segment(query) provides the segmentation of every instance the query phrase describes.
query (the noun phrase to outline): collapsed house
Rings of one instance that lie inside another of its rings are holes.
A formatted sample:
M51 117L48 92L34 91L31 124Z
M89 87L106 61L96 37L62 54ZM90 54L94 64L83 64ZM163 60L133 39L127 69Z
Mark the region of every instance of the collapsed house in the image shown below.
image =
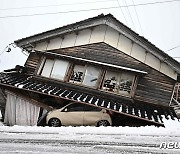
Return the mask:
M4 122L10 125L37 125L38 121L46 112L56 108L60 108L70 102L77 102L106 109L112 112L112 120L114 126L125 125L135 126L150 125L163 126L163 118L170 118L174 119L179 117L179 84L180 64L175 60L162 51L147 40L139 35L123 24L110 14L106 15L102 15L104 14L65 26L28 37L20 39L15 41L16 46L29 53L27 60L24 66L17 66L13 69L6 70L0 74L0 87L6 97L6 104Z

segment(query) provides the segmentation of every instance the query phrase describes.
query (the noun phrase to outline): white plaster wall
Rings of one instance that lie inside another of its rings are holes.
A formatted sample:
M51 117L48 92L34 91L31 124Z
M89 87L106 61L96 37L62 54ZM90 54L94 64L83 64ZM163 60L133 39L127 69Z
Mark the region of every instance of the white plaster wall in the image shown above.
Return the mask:
M62 38L58 37L59 38L51 39L50 41L48 45L47 51L48 50L59 49L61 45L62 41Z
M177 74L170 66L163 62L161 63L160 72L161 72L168 76L172 78L177 79Z
M90 43L104 42L105 35L107 27L108 26L102 25L98 26L93 28L90 40Z
M151 54L149 53L147 53L145 63L146 64L159 71L160 69L160 60Z
M84 45L89 43L91 35L91 29L85 29L87 30L83 30L79 32L78 33L75 44L75 46Z
M105 42L110 45L116 48L117 48L118 41L120 36L118 32L118 31L115 30L110 27L108 27L106 33L104 42Z
M142 61L140 62L144 62L146 57L146 53L145 49L138 45L139 44L133 43L131 54L132 57L137 58L135 59Z
M43 42L37 43L34 49L34 50L41 51L45 51L46 50L48 45L47 41Z
M132 41L123 35L120 35L120 37L118 43L117 49L129 55L130 55L132 47Z
M62 43L61 48L72 47L76 44L75 43L77 35L74 33L70 33L72 34L65 35L63 40Z

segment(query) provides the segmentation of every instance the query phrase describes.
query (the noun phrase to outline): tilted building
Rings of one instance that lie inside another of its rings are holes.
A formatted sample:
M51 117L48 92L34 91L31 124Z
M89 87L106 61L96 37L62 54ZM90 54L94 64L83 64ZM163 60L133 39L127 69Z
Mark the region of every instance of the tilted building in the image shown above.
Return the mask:
M7 94L6 103L5 122L10 125L18 124L21 125L36 125L38 118L43 114L43 109L50 110L60 107L70 102L78 102L83 104L87 104L108 110L112 112L113 125L129 125L133 126L146 125L150 125L163 126L163 117L167 118L171 117L173 119L179 117L179 86L180 64L172 58L143 37L139 35L123 24L110 14L106 15L103 14L98 16L35 35L17 40L14 43L23 50L30 53L24 66L17 66L13 69L6 70L0 74L0 87Z

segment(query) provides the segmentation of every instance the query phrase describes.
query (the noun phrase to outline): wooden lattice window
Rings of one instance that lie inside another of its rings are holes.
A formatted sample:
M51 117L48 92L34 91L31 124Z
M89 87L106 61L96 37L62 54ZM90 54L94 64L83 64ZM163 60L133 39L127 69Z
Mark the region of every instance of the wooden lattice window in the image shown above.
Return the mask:
M77 84L80 84L91 87L96 87L98 79L99 79L99 77L101 69L98 67L91 65L75 65L72 72L69 82Z
M117 94L130 95L135 76L133 73L125 72L118 72L110 71L106 71L105 77L104 80L102 87L103 90L111 92L117 93Z

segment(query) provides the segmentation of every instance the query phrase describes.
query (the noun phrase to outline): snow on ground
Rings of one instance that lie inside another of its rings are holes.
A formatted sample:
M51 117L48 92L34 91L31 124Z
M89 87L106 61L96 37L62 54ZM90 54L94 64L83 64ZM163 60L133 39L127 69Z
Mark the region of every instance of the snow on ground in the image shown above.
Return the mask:
M164 120L165 128L163 127L145 126L147 127L89 127L91 126L83 127L85 126L77 127L58 127L60 128L29 126L11 126L13 127L5 126L0 126L0 153L126 153L151 153L155 154L159 153L173 154L180 153L180 147L177 149L160 149L161 142L165 142L167 143L172 142L176 142L180 143L180 122L177 120Z
M18 126L16 125L11 127L7 126L4 126L0 127L0 131L3 132L24 132L49 133L79 133L77 132L86 133L92 133L115 134L119 133L124 134L133 134L138 135L136 134L143 135L176 135L180 136L180 121L176 120L164 120L165 129L164 127L147 126L137 127L120 127L122 126L116 127L92 127L88 126L86 127L82 126L78 127L70 127L72 126L66 127L60 127L56 128L48 127L27 126Z

